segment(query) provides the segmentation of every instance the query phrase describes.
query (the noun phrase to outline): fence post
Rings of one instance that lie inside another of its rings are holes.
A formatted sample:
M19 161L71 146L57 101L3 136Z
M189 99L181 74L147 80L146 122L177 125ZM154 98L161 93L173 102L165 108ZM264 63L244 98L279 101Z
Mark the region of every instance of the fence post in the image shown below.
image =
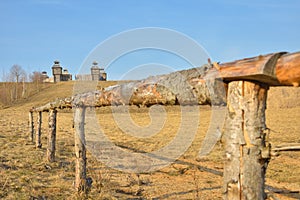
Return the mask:
M85 118L85 109L87 109L83 106L76 106L75 109L74 121L75 135L74 134L75 140L75 154L76 158L75 169L76 169L75 176L75 187L78 192L85 192L87 191L86 174L86 157L85 136L84 128Z
M43 112L39 111L37 117L37 121L36 136L36 148L40 148L42 147L41 140L41 134L42 118L42 113Z
M34 124L33 113L31 110L29 113L29 139L32 143L34 140Z
M55 160L55 152L56 132L56 122L57 110L53 109L50 109L49 114L49 119L48 123L49 127L48 138L47 156L47 160L50 162L54 162Z
M230 200L261 199L265 199L266 197L264 190L266 169L270 158L269 153L270 144L266 140L266 136L265 113L268 87L261 84L244 81L235 81L229 83L228 88L227 102L228 114L225 127L225 132L223 137L225 145L224 181L224 187L225 199Z

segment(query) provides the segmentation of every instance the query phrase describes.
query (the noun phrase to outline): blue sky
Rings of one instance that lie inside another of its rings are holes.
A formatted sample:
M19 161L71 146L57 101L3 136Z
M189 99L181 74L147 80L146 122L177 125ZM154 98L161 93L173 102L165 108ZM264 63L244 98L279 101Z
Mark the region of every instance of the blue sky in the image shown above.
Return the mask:
M72 74L76 74L84 60L97 45L112 36L127 30L145 27L160 27L175 30L189 36L206 49L213 61L224 62L277 51L287 51L292 52L300 50L300 0L274 0L270 1L260 0L245 1L239 0L230 0L226 1L216 0L205 1L195 0L110 0L88 1L70 0L0 0L0 73L7 72L12 65L17 64L21 66L29 73L36 71L47 71L51 73L50 69L56 59L60 60L63 67L67 67ZM163 56L157 52L145 51L143 55L129 56L116 62L107 69L109 79L119 79L134 67L152 62L173 67L173 70L192 67L184 62L170 56ZM101 57L99 61L101 66Z

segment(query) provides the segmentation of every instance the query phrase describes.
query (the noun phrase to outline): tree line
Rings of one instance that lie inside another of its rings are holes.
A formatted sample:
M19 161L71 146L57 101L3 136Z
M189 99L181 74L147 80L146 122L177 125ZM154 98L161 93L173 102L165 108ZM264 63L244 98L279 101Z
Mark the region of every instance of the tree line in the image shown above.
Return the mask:
M26 99L26 98L42 89L45 85L43 82L44 78L41 72L35 71L31 73L28 74L20 65L16 64L10 68L8 72L3 71L2 74L2 78L1 76L2 81L0 84L0 107L4 105L10 105L16 102L21 99Z

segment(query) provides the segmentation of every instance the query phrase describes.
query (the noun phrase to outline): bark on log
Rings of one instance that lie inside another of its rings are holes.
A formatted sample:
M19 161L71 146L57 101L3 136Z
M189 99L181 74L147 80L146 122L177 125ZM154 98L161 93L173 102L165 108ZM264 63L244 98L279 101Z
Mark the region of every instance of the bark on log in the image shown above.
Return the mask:
M268 88L265 86L245 81L236 81L229 83L228 90L227 106L228 108L228 116L226 120L225 131L223 138L225 145L224 185L225 199L232 200L266 199L266 196L264 192L265 180L265 175L270 156L270 146L266 139L265 111L266 107L267 92Z
M32 143L34 140L34 122L33 113L31 110L29 113L29 139Z
M41 148L42 146L41 139L41 135L42 119L42 112L38 112L37 119L36 135L36 148Z
M74 121L75 135L74 134L75 140L75 153L76 159L75 170L76 168L75 177L75 187L78 192L85 192L87 191L87 187L86 166L86 156L85 135L84 129L85 117L85 109L87 109L83 106L77 106L75 109Z
M49 113L49 119L48 123L49 127L48 137L47 156L47 160L50 162L54 162L55 160L56 140L56 121L57 111L55 109L51 109Z
M222 95L209 95L214 92L213 89L220 89L219 85L223 85L222 81L216 83L212 80L209 88L202 79L204 75L211 67L210 65L205 65L200 68L196 68L180 71L165 75L154 76L138 81L134 81L119 85L109 87L102 91L94 91L76 95L72 98L72 102L75 106L79 102L83 102L85 106L96 106L94 107L117 105L126 105L149 106L156 104L167 105L179 105L211 104L211 100L210 96L219 97ZM225 97L217 99L220 103L220 104L225 102Z
M48 111L51 109L71 108L79 102L83 102L85 106L98 107L116 105L126 105L149 106L156 104L167 105L190 105L201 104L199 105L208 104L225 104L226 98L224 87L224 83L221 81L213 79L202 79L212 66L207 64L200 67L171 73L166 75L154 76L138 81L134 81L109 87L101 91L93 91L77 94L71 97L63 99L58 99L45 105L30 110L35 112L44 111ZM76 93L76 84L74 89ZM78 91L81 87L79 84Z

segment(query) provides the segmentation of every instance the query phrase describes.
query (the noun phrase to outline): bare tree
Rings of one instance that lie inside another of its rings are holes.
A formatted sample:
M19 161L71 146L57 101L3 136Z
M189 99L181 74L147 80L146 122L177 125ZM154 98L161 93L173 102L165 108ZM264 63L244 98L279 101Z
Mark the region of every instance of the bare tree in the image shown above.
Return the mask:
M24 77L26 73L25 72L20 65L14 64L16 65L14 65L10 68L10 72L11 80L14 82L19 83L21 79L22 78Z
M26 75L25 71L24 71L20 65L14 64L16 65L13 65L10 69L10 75L11 81L16 83L15 86L14 95L10 95L12 96L12 101L14 97L14 100L18 99L18 86L20 81L24 79L25 79ZM23 88L24 90L24 87Z
M7 73L4 69L2 69L1 80L1 82L8 82L8 79L9 77Z
M10 103L13 98L14 85L15 84L11 83L11 77L9 73L4 69L2 71L1 78L2 84L1 82L0 96L0 100L3 105L6 105Z
M31 72L33 73L29 75L29 77L30 81L34 84L35 88L36 91L40 91L42 84L45 78L41 72L35 71L33 72Z
M40 72L35 71L31 73L29 77L31 82L36 83L42 83L43 81L43 76L41 72Z
M25 72L24 76L21 77L22 85L22 98L24 98L25 97L27 92L27 88L25 82L27 82L28 78L27 79L27 75Z

